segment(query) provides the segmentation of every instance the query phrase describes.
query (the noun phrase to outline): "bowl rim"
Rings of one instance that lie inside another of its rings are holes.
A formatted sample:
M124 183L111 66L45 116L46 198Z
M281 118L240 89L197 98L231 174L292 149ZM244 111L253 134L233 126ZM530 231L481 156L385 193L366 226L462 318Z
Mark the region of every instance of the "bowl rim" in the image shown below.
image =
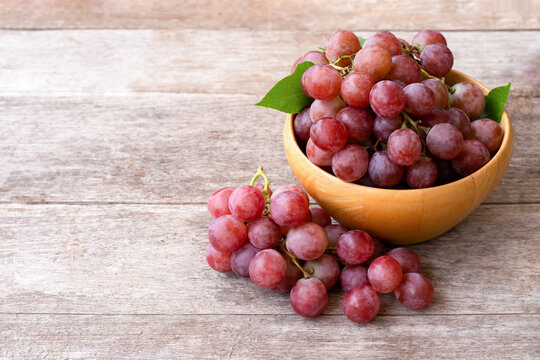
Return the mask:
M474 177L484 172L489 171L496 165L509 145L512 146L512 141L513 131L510 118L504 106L499 124L503 127L504 133L502 142L496 154L481 168L473 173L458 180L445 184L426 188L414 189L400 189L371 187L354 183L355 182L347 182L326 171L317 165L311 162L305 153L300 149L294 133L293 120L294 114L288 114L286 119L288 135L294 144L294 148L309 165L315 171L320 175L326 177L332 181L338 182L343 186L348 186L367 191L382 191L392 195L398 193L411 195L435 191L442 189L449 189L460 184L472 181L474 182ZM446 76L465 78L459 82L466 81L471 82L479 87L485 96L489 92L489 88L484 85L475 79L459 71L452 69Z

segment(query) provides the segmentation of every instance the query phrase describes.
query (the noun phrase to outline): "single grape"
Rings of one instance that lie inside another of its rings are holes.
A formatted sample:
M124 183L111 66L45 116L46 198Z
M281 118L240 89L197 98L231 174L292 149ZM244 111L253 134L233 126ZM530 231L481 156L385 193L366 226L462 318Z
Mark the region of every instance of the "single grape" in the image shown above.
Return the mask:
M309 215L309 203L306 202L305 197L298 193L293 191L284 191L273 197L270 207L270 214L275 223L281 226L295 226L303 223Z
M366 323L375 318L379 311L380 305L380 296L372 287L365 285L361 285L350 290L344 297L342 307L347 318L357 323Z
M476 140L465 140L461 151L457 157L452 160L452 168L458 173L463 176L467 176L475 172L488 163L490 159L490 155L489 151L484 144Z
M230 195L228 203L231 214L238 219L245 222L253 220L259 217L265 209L265 198L262 192L254 186L248 185L244 185L235 189Z
M341 235L338 240L336 248L337 254L339 258L348 264L354 265L363 263L369 259L373 253L374 249L374 244L370 235L362 230L351 230Z
M230 259L230 265L233 272L240 276L245 278L249 278L249 266L252 259L260 250L256 248L249 242L247 242L231 254Z
M439 43L436 43L425 46L420 56L421 63L423 68L431 75L437 77L443 77L451 70L454 61L452 52L448 48L447 46Z
M402 51L402 47L400 41L395 35L390 32L386 31L381 31L368 38L363 45L363 49L373 46L377 46L385 49L393 56L397 55L401 55Z
M398 261L391 257L383 255L373 260L368 269L368 278L372 287L377 291L381 293L389 293L394 291L399 285L402 279L402 270Z
M295 192L299 194L304 198L307 205L308 207L309 205L309 198L306 192L300 187L296 185L285 185L276 189L274 193L274 197L281 193L289 191L291 191Z
M332 170L337 177L347 182L353 182L358 180L363 177L367 170L369 162L369 155L367 151L359 145L355 144L348 144L341 150L335 153L332 159Z
M472 130L475 138L486 146L490 153L497 151L502 143L503 137L503 130L501 126L497 123L490 119L485 118L479 119L471 123Z
M418 116L426 115L432 112L435 106L435 97L433 91L427 86L422 83L414 83L405 87L403 90L406 97L406 102L405 111L410 114Z
M316 121L311 127L310 134L312 141L320 148L326 151L336 152L344 147L347 141L348 134L345 126L340 122L334 118L323 118Z
M421 272L421 262L419 257L417 253L407 248L399 247L401 248L395 248L389 251L386 255L391 257L398 261L402 269L403 273L417 273Z
M454 85L455 92L451 96L451 106L458 108L464 111L467 116L471 119L473 119L481 115L485 107L485 99L483 94L480 88L474 84L467 82L461 82Z
M363 141L369 138L373 130L373 118L369 111L363 108L345 107L337 113L336 118L339 121L344 125L347 131L349 142L358 142Z
M458 156L463 146L463 137L461 132L457 128L450 124L444 123L433 126L427 136L426 141L429 151L435 156L444 160L451 160Z
M338 238L344 233L348 231L348 229L343 226L339 224L332 224L325 227L325 232L327 233L328 243L328 247L330 248L334 248L336 247Z
M421 126L428 127L432 127L436 125L437 124L443 123L447 123L451 120L450 119L449 115L445 109L439 107L435 107L429 114L422 116L418 117L421 121Z
M218 190L211 195L208 201L207 206L209 212L214 219L218 218L224 215L231 214L228 205L228 201L231 194L235 188L233 187L225 187Z
M252 281L257 285L261 287L270 289L280 284L286 276L287 268L286 261L280 253L273 249L266 249L258 252L252 259L249 266L249 275Z
M253 185L262 192L264 189L264 187L265 185L261 183L257 183ZM272 197L272 191L270 187L268 187L268 197Z
M422 144L417 134L410 129L398 129L389 136L387 146L388 155L391 161L398 165L405 166L411 165L417 162L420 157L422 149Z
M330 289L336 284L340 277L340 268L337 260L333 257L327 254L323 254L322 256L314 260L306 261L303 266L305 270L309 272L311 276L319 279L325 285L326 289Z
M418 82L422 80L421 69L418 63L411 58L407 56L401 55L401 49L400 51L400 55L394 56L392 58L392 67L390 71L386 77L386 79L391 80L398 80L404 82L405 84L409 84Z
M385 49L378 46L370 46L359 51L355 57L353 67L355 72L363 72L370 76L375 82L385 78L390 71L392 66L392 55Z
M375 152L372 156L368 168L368 172L371 179L379 186L386 188L392 187L398 184L404 176L404 169L402 166L398 165L391 161L386 150Z
M223 215L212 222L208 231L208 237L212 246L217 250L224 253L231 253L243 245L247 237L247 231L243 222L231 215Z
M311 104L310 111L310 117L313 122L322 118L329 117L334 118L339 111L348 105L338 96L337 97L329 100L316 100Z
M371 90L369 102L374 112L381 117L392 118L399 115L405 108L407 101L404 91L397 83L388 80L384 80L375 84Z
M332 35L328 39L326 45L326 56L331 62L335 62L339 57L346 55L353 55L357 53L361 48L360 42L357 36L353 33L349 31L342 30L338 30ZM350 59L346 58L341 60L337 65L342 66L348 66L352 63Z
M437 173L437 166L435 162L429 157L425 156L421 156L417 162L406 169L406 179L407 183L411 188L416 189L425 188L434 186L437 181L438 174Z
M308 142L310 135L310 130L313 123L311 119L310 112L310 108L306 108L299 113L295 116L293 126L296 137L300 140L304 142Z
M386 246L383 241L377 238L373 237L372 237L374 245L374 250L372 255L365 264L368 265L375 259L383 255L387 252Z
M385 118L380 116L376 116L373 126L373 134L382 142L387 142L389 137L391 133L400 128L403 122L401 115L398 115L392 118Z
M396 288L394 293L398 301L408 308L417 310L425 307L432 302L434 295L434 289L432 283L422 275L417 273L407 273L403 275L403 279L399 286Z
M393 82L397 84L403 89L408 85L404 82L400 80L392 80Z
M315 164L322 167L330 167L332 163L333 152L326 151L316 146L310 137L306 145L306 154L309 160Z
M342 78L339 72L330 65L324 65L315 65L307 69L304 73L301 80L302 88L306 95L319 100L329 100L338 96L340 92Z
M426 47L427 45L439 43L447 46L447 42L444 36L440 32L432 30L423 30L416 34L413 39L412 42L413 45L419 44L422 47Z
M287 234L286 244L287 248L293 255L302 260L313 260L319 258L324 253L327 248L328 244L327 236L324 228L314 223L307 222L302 224L292 227Z
M220 252L213 247L209 244L206 251L206 259L210 267L215 270L219 272L224 273L231 271L231 262L230 264L231 253Z
M435 161L437 166L437 172L438 176L437 183L438 185L442 185L458 180L461 176L454 170L452 166L451 161L443 160L436 158L435 157Z
M441 81L437 79L430 79L432 78L422 81L422 84L426 85L433 91L435 98L435 106L443 109L448 107L449 99L449 93L447 88L445 84Z
M361 186L374 187L376 188L381 187L375 183L370 177L368 173L366 173L361 179L356 182L356 184L363 185Z
M290 291L290 303L295 312L300 315L306 317L317 317L323 312L328 302L328 297L326 288L322 282L318 279L313 277L308 279L299 279Z
M313 62L315 65L320 64L329 64L328 60L323 52L319 51L310 51L305 54L296 60L296 61L293 65L291 72L291 74L295 72L297 65L301 63L306 61Z
M247 225L248 237L249 241L258 249L267 249L276 247L279 243L281 239L281 233L280 228L271 218L267 217L261 217L252 221Z
M369 103L369 94L371 89L375 84L373 80L369 75L362 72L355 72L346 76L343 80L341 86L340 92L343 99L348 105L356 107L366 107Z
M286 276L285 277L280 284L270 290L276 293L285 293L290 291L297 281L303 277L303 273L301 271L297 266L292 263L291 259L287 256L286 258L287 268Z
M324 228L325 227L330 225L331 223L331 219L327 212L323 209L319 207L312 207L310 210L312 218L311 221L316 224Z
M348 265L341 271L340 280L341 285L342 289L346 292L350 291L352 288L363 285L369 285L369 281L367 276L367 272L366 268L360 265Z
M451 107L447 111L449 118L448 124L449 123L459 129L463 135L464 139L474 139L474 133L473 133L470 120L466 113L459 108Z

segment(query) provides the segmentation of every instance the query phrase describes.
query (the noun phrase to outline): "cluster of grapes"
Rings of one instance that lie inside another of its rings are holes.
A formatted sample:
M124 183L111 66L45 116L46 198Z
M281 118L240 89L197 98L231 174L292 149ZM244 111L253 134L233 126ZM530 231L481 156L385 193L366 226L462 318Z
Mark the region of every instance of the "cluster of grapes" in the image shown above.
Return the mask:
M502 144L503 130L497 122L487 118L470 121L481 115L486 104L481 89L471 82L461 82L451 87L445 83L444 77L453 67L453 55L446 45L446 40L440 32L424 29L413 38L412 45L386 31L377 33L365 41L362 48L358 37L352 32L340 30L328 38L324 52L310 51L298 59L293 67L293 73L299 63L309 60L315 64L304 72L301 82L305 94L315 99L311 105L295 116L294 129L297 139L305 144L306 155L315 164L325 169L344 181L377 187L422 188L448 183L473 173L485 165Z
M207 263L218 272L233 272L242 277L249 278L258 286L280 293L290 292L290 303L295 312L306 317L318 317L324 310L328 301L327 291L339 282L346 293L343 303L343 310L346 316L353 321L361 323L370 321L377 315L380 305L379 293L394 292L397 299L408 308L419 309L428 305L433 299L433 287L430 281L419 273L421 269L420 259L416 253L406 248L396 248L386 253L385 244L361 230L350 231L341 225L332 223L330 216L320 207L309 208L309 199L305 191L298 186L290 185L280 187L273 194L269 187L269 180L260 168L249 185L222 188L211 195L208 201L208 210L214 219L209 228L208 235L210 241L206 253ZM255 183L259 176L265 178L265 184ZM370 265L367 269L361 264Z

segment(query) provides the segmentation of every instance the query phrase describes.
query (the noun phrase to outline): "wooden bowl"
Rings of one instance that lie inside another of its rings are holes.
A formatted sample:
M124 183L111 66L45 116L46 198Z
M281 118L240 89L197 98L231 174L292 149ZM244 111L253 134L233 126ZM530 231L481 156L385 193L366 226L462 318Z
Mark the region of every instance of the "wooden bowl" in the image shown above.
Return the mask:
M456 225L474 210L491 192L502 178L510 162L513 145L513 132L508 114L504 110L500 124L504 130L504 136L502 144L495 156L483 167L474 173L457 181L445 185L422 189L406 189L402 190L373 188L345 182L325 171L310 161L299 147L296 141L293 128L293 116L289 115L286 120L284 130L284 147L289 164L301 184L312 197L335 219L341 224L351 229L361 229L386 242L398 245L419 243L441 235ZM486 95L489 90L474 79L453 69L446 77L448 83L453 84L463 81L468 81L478 85Z

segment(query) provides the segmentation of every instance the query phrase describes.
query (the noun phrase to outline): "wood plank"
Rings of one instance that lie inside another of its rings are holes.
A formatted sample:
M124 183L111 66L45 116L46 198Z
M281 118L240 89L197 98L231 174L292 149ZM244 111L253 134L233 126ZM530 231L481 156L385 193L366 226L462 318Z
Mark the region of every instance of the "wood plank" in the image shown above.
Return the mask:
M540 25L538 1L528 0L512 2L500 2L449 0L435 2L426 0L393 2L389 0L371 1L348 1L335 6L322 1L310 2L308 6L300 0L274 1L255 0L251 1L190 0L186 1L164 0L158 2L121 0L111 1L67 0L32 0L22 3L16 0L1 0L0 5L0 23L3 28L30 29L53 28L203 28L220 29L237 28L273 30L292 29L311 31L315 29L332 31L338 28L348 28L355 29L359 26L369 29L386 29L398 26L402 29L417 30L420 23L426 28L491 30L489 29L538 29Z
M62 93L96 93L100 94L146 92L162 92L252 94L262 97L276 82L290 71L290 66L299 56L324 44L326 32L229 30L225 31L191 30L174 30L88 31L0 31L0 77L3 85L0 93L14 93L18 95ZM476 78L490 88L512 82L512 95L540 96L538 67L540 67L538 32L532 31L520 32L504 31L500 32L446 32L449 45L455 56L455 68ZM411 40L414 32L396 32L397 36ZM358 31L363 36L372 35L371 31ZM519 58L515 52L507 49L519 49Z
M282 126L285 116L275 111L253 106L258 97L249 95L161 94L141 94L134 96L20 97L16 96L0 97L0 105L3 110L0 149L0 201L29 203L42 202L102 202L205 203L210 194L219 188L230 185L236 186L249 182L258 166L265 166L274 187L297 182L285 159L282 143ZM516 145L512 161L505 177L486 201L496 203L540 202L539 186L540 144L537 139L540 135L540 104L536 98L513 97L509 100L508 109L514 122Z
M143 205L0 205L0 282L3 286L0 298L0 313L141 314L293 314L287 295L275 294L233 274L220 274L209 268L204 258L207 243L207 229L211 220L204 205L159 206ZM411 247L421 256L424 272L432 281L436 290L434 302L422 312L409 310L400 305L390 293L382 296L382 315L451 314L485 314L540 313L540 264L537 260L540 255L540 205L483 205L456 228L437 239ZM330 291L327 314L341 314L342 291Z
M475 316L418 316L412 317L394 316L390 317L380 316L373 322L366 325L358 325L341 316L324 316L316 320L307 320L294 315L266 316L181 316L75 316L38 314L34 315L0 315L0 344L0 357L23 359L90 359L168 359L172 358L193 359L275 359L282 358L337 359L361 356L372 359L400 359L404 358L429 359L539 359L540 315Z

